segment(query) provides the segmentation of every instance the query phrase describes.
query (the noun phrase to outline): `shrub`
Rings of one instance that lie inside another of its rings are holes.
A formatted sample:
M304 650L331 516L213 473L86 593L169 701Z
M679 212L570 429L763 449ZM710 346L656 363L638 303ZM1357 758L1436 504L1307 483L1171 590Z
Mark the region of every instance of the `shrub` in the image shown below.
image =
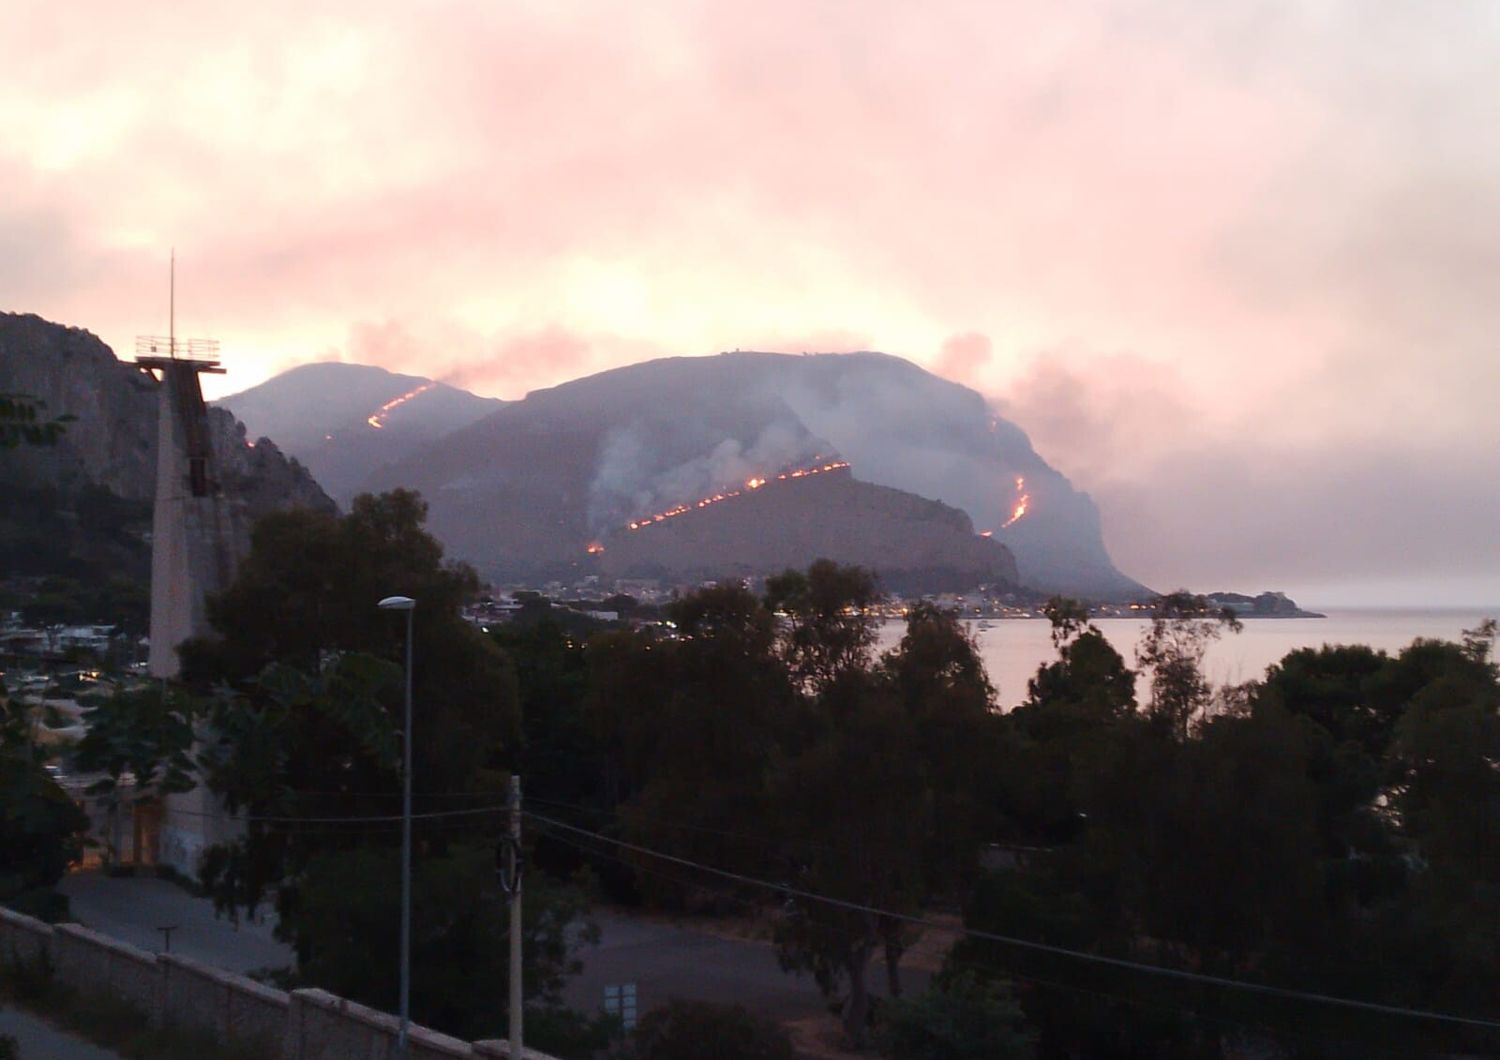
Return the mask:
M636 1060L697 1060L708 1055L720 1060L791 1060L794 1056L789 1037L780 1026L751 1014L741 1006L695 1001L674 1000L645 1014L641 1019L635 1033Z

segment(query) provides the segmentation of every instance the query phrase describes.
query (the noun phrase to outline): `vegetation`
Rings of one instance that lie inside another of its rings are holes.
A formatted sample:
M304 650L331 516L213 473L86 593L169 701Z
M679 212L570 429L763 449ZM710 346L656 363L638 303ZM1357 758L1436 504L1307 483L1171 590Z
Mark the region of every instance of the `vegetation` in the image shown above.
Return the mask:
M682 909L769 910L784 966L813 976L839 1010L849 1039L863 1040L873 1018L882 1045L900 1055L951 1055L956 1026L978 1019L1018 1055L1212 1056L1238 1047L1290 1049L1302 1057L1487 1050L1496 1043L1450 1024L1393 1019L1177 982L971 938L957 945L936 991L874 1012L866 982L873 965L885 965L889 994L901 993L898 959L910 939L898 916L958 902L971 928L1159 966L1389 1004L1482 1015L1500 959L1493 940L1472 925L1497 922L1500 686L1490 654L1493 625L1456 644L1418 642L1395 657L1356 647L1295 651L1261 681L1235 690L1211 687L1200 665L1208 643L1237 624L1185 593L1163 598L1137 660L1151 694L1139 704L1132 669L1074 602L1051 603L1057 657L1037 671L1024 706L1001 716L973 645L955 619L928 605L912 606L901 643L877 658L862 604L872 599L869 575L823 564L773 581L764 601L733 585L698 591L671 605L676 639L614 630L583 643L557 635L509 643L525 685L543 672L570 722L547 730L549 762L531 792L569 807L578 825L693 861L787 884L873 911L796 898L779 901L674 863L577 842L574 857L614 876L617 894ZM978 854L988 845L1012 868L982 872ZM571 840L552 833L557 862Z
M66 903L52 891L69 866L80 857L88 819L44 768L45 754L35 745L32 714L20 700L9 696L0 685L0 904L46 919L56 919L65 913Z
M211 1032L175 1026L150 1026L146 1013L114 995L78 992L57 981L46 962L0 962L0 996L51 1021L63 1029L130 1060L258 1060L272 1053L264 1042L225 1040ZM5 1057L4 1039L0 1037L0 1060Z
M23 446L53 446L65 432L67 423L76 418L70 415L52 418L46 417L46 403L32 396L18 393L0 392L0 449L11 449Z
M675 1000L645 1014L641 1019L634 1036L631 1060L699 1060L709 1054L719 1060L793 1060L794 1052L786 1032L774 1023L750 1014L742 1006Z
M1500 1044L1479 1028L1375 1014L1140 973L1120 961L1388 1005L1478 1015L1491 1010L1500 941L1477 926L1500 923L1500 695L1491 622L1456 643L1418 641L1395 656L1350 646L1292 652L1259 681L1225 690L1204 679L1203 652L1238 624L1186 593L1163 597L1135 660L1126 662L1074 601L1049 604L1056 655L1038 670L1019 709L1002 715L973 641L956 617L926 603L909 606L901 640L878 653L871 607L881 596L871 573L823 561L770 580L763 598L734 583L695 590L665 608L671 631L568 624L544 606L484 637L458 615L474 574L444 561L413 493L360 498L347 516L291 512L262 520L236 582L209 607L216 637L183 647L184 677L202 707L171 698L123 700L85 752L116 778L127 770L160 790L176 782L196 709L216 734L201 763L206 783L249 821L243 837L209 852L202 882L231 915L273 898L305 981L378 1006L393 1005L397 859L405 626L373 605L391 592L414 597L417 809L484 809L470 817L422 819L417 832L414 1015L457 1034L503 1033L505 918L491 863L507 777L522 773L531 807L602 839L534 822L524 944L528 1000L539 1047L583 1057L605 1048L610 1026L563 1010L560 991L589 939L586 892L596 886L616 900L704 914L747 911L768 921L781 965L814 979L840 1017L846 1039L902 1057L1025 1056L1213 1057L1236 1050L1313 1057L1494 1053ZM778 1056L780 1039L722 1007L673 1006L645 1019L633 1045L645 1058L712 1041L714 1055ZM968 929L1101 957L1105 963L968 936L928 991L908 998L900 970L915 920L938 908L960 911ZM780 894L725 878L724 871L776 883ZM67 821L43 831L66 858ZM892 1000L872 1001L872 975Z

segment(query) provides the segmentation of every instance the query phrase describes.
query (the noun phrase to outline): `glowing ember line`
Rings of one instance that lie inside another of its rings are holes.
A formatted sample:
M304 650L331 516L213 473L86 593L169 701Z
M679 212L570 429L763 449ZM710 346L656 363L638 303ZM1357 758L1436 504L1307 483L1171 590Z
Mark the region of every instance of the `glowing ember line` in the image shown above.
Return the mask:
M758 490L774 481L785 481L848 468L850 464L846 461L833 461L828 463L779 473L773 477L754 476L747 480L742 489L722 491L689 503L681 503L664 511L629 522L625 527L630 530L636 530L649 525L740 496L746 492Z
M1002 525L1001 529L1008 528L1026 515L1029 509L1030 499L1029 493L1025 493L1025 477L1017 475L1015 479L1015 487L1019 496L1009 519Z
M379 407L373 414L368 417L366 422L374 429L384 429L383 419L392 410L433 388L437 384L429 381L404 394L397 397Z

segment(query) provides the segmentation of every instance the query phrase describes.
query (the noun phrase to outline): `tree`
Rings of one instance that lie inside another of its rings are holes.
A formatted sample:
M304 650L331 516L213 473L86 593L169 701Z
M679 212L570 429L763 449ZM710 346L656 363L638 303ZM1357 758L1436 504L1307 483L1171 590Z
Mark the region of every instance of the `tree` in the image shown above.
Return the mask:
M770 812L768 793L772 766L800 740L807 727L784 668L778 663L774 618L744 586L730 584L699 589L674 602L668 610L678 637L660 641L636 633L608 633L595 638L588 649L592 690L589 710L600 744L610 750L606 767L626 833L642 844L665 847L677 855L724 868L750 870L764 864L768 844L747 837L765 833L764 821ZM677 904L695 896L679 882L648 874L639 883L655 897ZM693 808L686 827L683 806Z
M1002 984L983 980L971 973L948 975L916 998L886 1001L879 1010L877 1040L882 1052L896 1060L1019 1060L1033 1055L1032 1039L1022 1028L1022 1013Z
M603 750L590 726L587 714L588 672L584 641L549 618L530 624L508 623L491 628L490 638L509 657L516 672L522 732L509 757L515 768L524 775L529 796L602 809Z
M207 607L216 637L189 642L182 647L185 680L202 691L217 690L206 753L207 783L233 809L259 816L342 815L388 812L398 794L405 627L375 606L382 597L396 592L414 597L414 788L426 796L487 792L498 798L504 783L503 759L516 739L518 716L513 669L504 653L461 616L460 607L477 582L471 569L443 563L441 547L421 526L427 508L416 494L401 490L379 496L360 496L346 516L299 510L274 513L259 521L235 581ZM267 887L280 881L279 896L291 896L304 861L323 846L347 847L354 841L345 834L295 833L251 826L239 842L209 851L204 877L223 909L254 907Z
M817 559L805 573L791 569L767 580L765 604L768 609L783 617L778 639L781 655L795 681L814 694L826 691L842 676L868 667L876 629L866 612L882 599L873 574L857 566L841 566L828 559Z
M932 827L931 802L925 769L913 749L913 725L887 685L870 675L845 677L840 696L841 712L822 737L789 764L777 791L778 823L789 842L790 880L798 889L897 914L915 914L925 893L922 850ZM864 1041L871 1012L866 972L873 956L884 951L893 994L901 988L895 972L904 940L902 922L879 913L840 908L811 900L791 899L774 935L783 968L811 973L826 995L841 998L844 1034L856 1046Z
M45 418L46 403L30 395L0 392L0 450L16 448L22 446L54 446L66 431L66 424L77 418L69 414L49 419Z
M417 1020L466 1037L493 1034L505 1026L503 999L508 996L509 907L494 877L492 851L486 846L462 841L440 855L421 858L413 867L412 1012ZM307 862L296 902L287 909L287 933L297 940L299 975L304 981L387 1011L395 1008L398 993L399 939L393 928L399 917L399 858L394 847L362 845L351 849L324 849ZM598 939L598 928L586 919L587 897L577 886L559 885L538 872L527 875L523 919L523 986L527 1005L557 1006L566 980L580 969L579 953Z
M676 999L643 1015L634 1034L632 1060L700 1060L708 1055L720 1060L792 1060L795 1055L789 1037L780 1026L747 1012L742 1006Z
M81 855L88 819L43 767L43 757L31 739L29 710L0 686L0 903L54 920L67 906L53 894L53 886Z
M879 674L890 684L912 724L913 751L922 762L930 788L934 819L943 824L929 833L922 846L928 890L953 894L970 882L977 871L979 844L995 839L999 829L996 763L1001 757L1006 725L996 709L995 691L986 672L976 643L955 614L924 601L908 606L905 632L900 642L879 659Z
M1229 608L1214 610L1204 598L1180 590L1157 598L1150 628L1137 649L1137 663L1152 675L1152 694L1146 713L1153 722L1179 740L1186 739L1190 724L1205 714L1212 698L1212 688L1203 672L1202 663L1208 649L1225 628L1238 633L1242 625Z
M486 769L494 783L506 748L516 742L520 722L513 668L503 651L462 617L461 606L478 585L471 568L443 562L441 546L422 527L427 507L414 492L399 490L377 496L361 495L346 516L300 510L272 513L257 522L249 551L232 584L208 603L208 615L216 636L187 642L182 648L184 682L204 692L226 683L241 693L237 701L253 710L263 701L260 677L272 664L314 680L343 655L359 654L403 664L406 627L375 606L381 598L398 592L417 600L413 621L414 652L413 695L421 735L414 748L414 773L425 792L468 791ZM383 701L389 720L398 719L403 706L398 684L391 683ZM318 771L313 762L297 759L308 772ZM332 789L343 794L354 789L345 783Z
M135 808L171 793L191 790L196 783L191 755L198 705L181 689L155 684L117 691L101 704L85 709L83 716L87 731L74 752L78 770L106 774L86 789L88 795L103 795L108 799L116 832L110 854L116 857L120 845L117 833L123 778L128 773L132 779L132 803ZM138 861L141 848L139 819L132 848Z

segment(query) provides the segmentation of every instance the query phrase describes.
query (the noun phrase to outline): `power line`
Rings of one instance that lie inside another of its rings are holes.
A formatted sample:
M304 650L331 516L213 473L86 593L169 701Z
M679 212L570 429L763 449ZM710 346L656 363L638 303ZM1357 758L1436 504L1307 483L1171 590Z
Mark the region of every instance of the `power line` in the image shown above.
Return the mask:
M283 824L343 824L398 823L404 820L403 815L293 816L242 815L204 811L195 811L173 807L171 813L205 818L252 823ZM412 820L426 820L483 815L503 812L509 809L507 803L489 806L417 813L411 814Z
M943 924L916 916L894 912L720 869L577 827L528 811L523 811L524 816L545 824L642 854L741 883L853 911L892 919L930 929L994 942L1013 947L1136 972L1310 1003L1330 1005L1396 1016L1496 1030L1500 1030L1500 1021L1388 1005L1197 973L1111 957L974 929Z
M1205 1013L1202 1006L1182 1003L1096 988L1091 988L1040 977L1028 972L1007 972L1007 978L1014 982L1081 995L1104 1001L1111 1001L1138 1008L1185 1015L1231 1028L1252 1028L1276 1038L1312 1042L1344 1041L1342 1037L1328 1032L1311 1034L1267 1025L1250 1018L1236 1018ZM694 880L642 864L574 838L556 833L538 820L538 833L590 856L609 860L639 873L661 879L681 887L707 887L702 880ZM760 902L722 890L715 890L718 896L751 912L763 911L764 907ZM1403 1052L1386 1047L1381 1055L1406 1056ZM959 965L966 970L980 970L979 965Z

